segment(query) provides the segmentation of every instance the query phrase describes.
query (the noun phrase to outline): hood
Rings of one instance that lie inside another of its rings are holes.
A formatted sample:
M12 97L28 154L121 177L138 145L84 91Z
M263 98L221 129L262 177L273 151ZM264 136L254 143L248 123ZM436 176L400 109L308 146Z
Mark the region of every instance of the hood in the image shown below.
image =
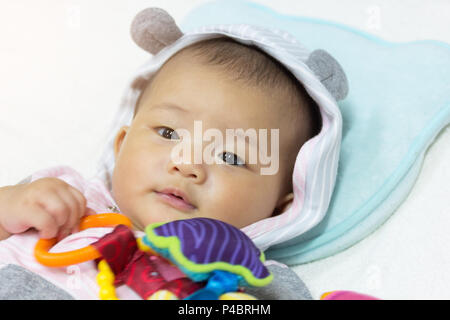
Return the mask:
M322 127L320 133L306 142L300 149L296 158L292 179L294 197L292 202L283 213L254 223L242 229L254 242L262 250L289 240L306 232L318 224L326 214L333 191L336 179L342 132L342 117L336 101L345 98L348 92L348 83L344 72L338 62L324 50L309 50L290 34L282 30L263 28L246 24L210 25L182 33L173 20L164 10L157 8L149 8L140 12L133 21L131 31L134 41L151 55L148 61L135 71L128 83L110 131L115 134L123 125L129 125L132 121L134 109L141 93L151 78L168 59L182 49L194 43L217 37L229 37L241 43L256 46L283 64L304 87L319 108L322 119ZM111 190L111 174L114 167L114 158L113 145L114 135L113 133L99 162L100 175Z

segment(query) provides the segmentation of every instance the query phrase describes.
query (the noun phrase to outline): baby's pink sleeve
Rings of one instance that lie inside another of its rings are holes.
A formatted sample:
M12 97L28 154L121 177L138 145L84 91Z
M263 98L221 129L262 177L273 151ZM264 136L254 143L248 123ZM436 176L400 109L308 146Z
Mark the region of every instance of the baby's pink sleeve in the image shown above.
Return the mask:
M82 175L72 168L67 166L55 166L57 167L52 167L40 170L32 174L30 182L43 178L50 177L57 178L64 181L80 191L80 192L84 193L84 191L86 186L86 182Z

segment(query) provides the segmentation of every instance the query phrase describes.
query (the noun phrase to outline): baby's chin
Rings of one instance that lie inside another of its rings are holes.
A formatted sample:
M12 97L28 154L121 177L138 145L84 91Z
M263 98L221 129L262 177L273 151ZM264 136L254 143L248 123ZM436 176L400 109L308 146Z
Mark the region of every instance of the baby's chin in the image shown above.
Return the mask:
M139 204L134 202L134 205L126 206L130 203L122 203L121 207L119 203L122 213L130 219L134 230L145 231L145 229L148 225L156 223L165 223L177 220L188 219L193 218L198 216L199 212L197 208L194 210L187 213L162 203L156 202L152 199L146 199Z
M139 230L145 231L145 229L148 225L156 223L166 223L178 220L189 219L197 217L197 214L191 213L188 214L180 212L169 212L173 210L168 209L164 215L158 214L149 214L139 221L136 221L136 224L133 226Z

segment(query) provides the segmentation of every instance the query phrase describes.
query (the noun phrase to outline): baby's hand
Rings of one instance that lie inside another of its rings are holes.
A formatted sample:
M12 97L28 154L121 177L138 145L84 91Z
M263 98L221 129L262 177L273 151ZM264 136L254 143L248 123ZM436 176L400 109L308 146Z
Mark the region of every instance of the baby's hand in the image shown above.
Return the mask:
M40 233L40 237L46 239L56 237L60 239L68 235L78 226L80 218L86 213L86 200L81 192L60 179L54 178L42 178L27 184L22 184L0 188L0 225L7 232L11 234L21 233L31 228L37 229Z

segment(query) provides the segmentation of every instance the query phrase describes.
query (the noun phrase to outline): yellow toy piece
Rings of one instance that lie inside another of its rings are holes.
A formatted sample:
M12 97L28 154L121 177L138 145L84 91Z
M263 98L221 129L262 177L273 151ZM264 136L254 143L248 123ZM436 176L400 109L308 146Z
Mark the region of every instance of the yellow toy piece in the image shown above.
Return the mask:
M219 296L219 300L257 300L254 296L241 292L227 292L229 293L225 293Z
M177 296L170 291L168 290L159 290L152 294L147 300L179 300Z
M114 274L105 260L101 260L98 265L99 272L97 275L96 279L99 286L100 287L99 294L101 300L118 300L115 291L114 282L115 278Z

